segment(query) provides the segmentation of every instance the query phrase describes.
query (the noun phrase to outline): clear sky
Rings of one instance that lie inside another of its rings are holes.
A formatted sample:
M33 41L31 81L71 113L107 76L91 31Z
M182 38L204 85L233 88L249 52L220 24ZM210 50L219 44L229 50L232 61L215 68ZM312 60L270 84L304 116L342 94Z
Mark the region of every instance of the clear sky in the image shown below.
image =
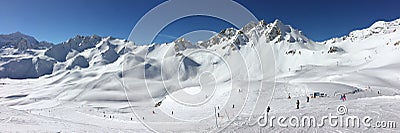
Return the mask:
M102 36L110 36L127 39L132 29L142 16L150 10L165 1L161 0L0 0L0 34L7 34L19 31L25 34L33 36L41 41L43 40L55 43L59 43L64 41L77 35L91 35L96 34ZM348 34L350 31L367 27L377 20L393 20L400 17L400 0L290 0L234 0L248 9L259 19L263 19L269 23L278 18L283 22L303 31L308 37L316 41L319 41ZM184 34L194 30L209 30L217 32L223 29L234 26L224 21L216 18L201 16L194 16L181 19L169 25L156 37L155 42L159 43L164 42L169 42Z

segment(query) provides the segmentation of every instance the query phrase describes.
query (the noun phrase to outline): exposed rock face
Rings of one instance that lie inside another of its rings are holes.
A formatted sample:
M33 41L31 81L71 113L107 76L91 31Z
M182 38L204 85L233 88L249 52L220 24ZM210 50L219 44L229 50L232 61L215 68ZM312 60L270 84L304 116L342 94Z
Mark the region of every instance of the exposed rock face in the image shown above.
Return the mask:
M341 48L335 46L331 46L328 51L328 53L336 53L343 52L345 51Z

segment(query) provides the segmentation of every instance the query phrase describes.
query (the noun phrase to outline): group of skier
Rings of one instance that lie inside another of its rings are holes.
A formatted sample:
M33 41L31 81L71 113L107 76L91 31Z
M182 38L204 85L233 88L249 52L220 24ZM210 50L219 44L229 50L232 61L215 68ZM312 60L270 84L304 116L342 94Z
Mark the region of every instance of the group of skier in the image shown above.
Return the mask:
M300 105L300 101L298 99L296 102L296 109L299 109ZM310 97L308 95L306 98L306 102L309 102L310 101ZM291 99L290 93L289 92L288 99Z
M299 109L300 103L300 101L298 99L296 102L296 109ZM306 98L306 99L307 104L310 100L310 97L308 95Z

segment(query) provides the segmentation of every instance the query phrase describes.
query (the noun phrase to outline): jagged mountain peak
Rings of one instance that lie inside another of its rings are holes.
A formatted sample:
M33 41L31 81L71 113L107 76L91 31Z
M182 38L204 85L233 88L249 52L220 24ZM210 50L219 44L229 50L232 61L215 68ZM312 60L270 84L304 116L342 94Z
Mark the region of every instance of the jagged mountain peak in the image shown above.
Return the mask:
M276 18L272 24L275 25L281 25L281 26L285 25L281 20L277 19Z
M286 32L290 32L295 29L292 27L292 26L284 24L283 22L277 19L277 20L274 21L273 25L281 29L282 31Z
M19 31L18 31L10 34L8 35L17 36L28 36L24 34ZM29 35L29 37L30 37L30 36Z
M184 38L179 38L173 42L175 51L178 52L176 51L181 51L185 50L189 48L198 48L197 45L193 44L189 41Z
M267 38L265 43L271 43L273 44L281 42L290 43L294 43L298 42L301 43L314 44L314 42L303 35L301 31L296 29L289 25L286 25L281 21L277 19L272 22L267 24L263 19L258 22L250 22L240 29L228 28L223 30L216 35L212 37L207 41L202 42L197 45L207 48L213 46L217 44L224 44L221 42L230 42L236 45L245 45L249 39L255 39L257 40L263 36Z
M20 32L17 32L9 34L4 34L0 35L0 40L3 41L15 41L26 40L32 43L38 43L38 42L34 37L23 34Z
M40 42L35 39L34 37L26 35L20 32L16 32L14 33L8 34L4 34L0 35L0 48L11 48L18 49L18 51L23 52L28 49L44 49L49 47L53 44L44 41Z
M190 42L186 40L186 39L182 37L183 38L179 38L174 41L176 43L190 43Z
M93 39L97 40L102 38L104 38L97 35L88 36L76 35L75 37L70 39L65 42L65 43L69 43L83 41L87 41Z

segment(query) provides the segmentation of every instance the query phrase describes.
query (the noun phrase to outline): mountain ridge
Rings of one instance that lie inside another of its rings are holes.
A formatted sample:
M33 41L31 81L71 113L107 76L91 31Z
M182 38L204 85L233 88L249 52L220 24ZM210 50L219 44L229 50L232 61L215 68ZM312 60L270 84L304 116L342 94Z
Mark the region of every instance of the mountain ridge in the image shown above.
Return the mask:
M257 43L266 44L276 47L278 53L290 53L295 54L305 50L318 51L322 50L328 53L333 53L337 52L342 54L349 49L342 49L338 44L346 40L354 41L355 40L361 40L373 35L381 35L394 33L400 26L400 19L389 22L378 21L368 28L351 32L346 36L339 38L333 38L323 42L315 42L303 35L301 31L283 23L278 19L273 22L268 24L263 20L256 22L251 22L240 29L227 28L209 39L209 40L194 44L182 38L180 38L170 43L139 46L132 42L126 40L110 37L101 37L96 35L88 36L82 36L78 35L62 43L56 45L43 42L43 45L32 37L18 32L12 34L0 36L0 41L2 45L1 52L2 58L0 64L1 70L3 73L0 78L37 78L54 72L60 70L70 70L76 67L85 68L113 63L126 53L133 52L141 53L142 55L151 54L154 48L169 48L169 45L173 46L174 51L169 52L170 55L182 55L182 52L188 49L204 49L217 50L227 55L233 51L237 51L249 44L252 46ZM35 73L29 74L25 76L13 69L13 65L9 66L10 64L28 66L27 70L34 70ZM37 71L38 66L46 66L47 70ZM16 57L10 57L10 55L20 55ZM12 72L20 76L13 76ZM9 42L6 47L4 42ZM21 63L22 59L28 60Z

